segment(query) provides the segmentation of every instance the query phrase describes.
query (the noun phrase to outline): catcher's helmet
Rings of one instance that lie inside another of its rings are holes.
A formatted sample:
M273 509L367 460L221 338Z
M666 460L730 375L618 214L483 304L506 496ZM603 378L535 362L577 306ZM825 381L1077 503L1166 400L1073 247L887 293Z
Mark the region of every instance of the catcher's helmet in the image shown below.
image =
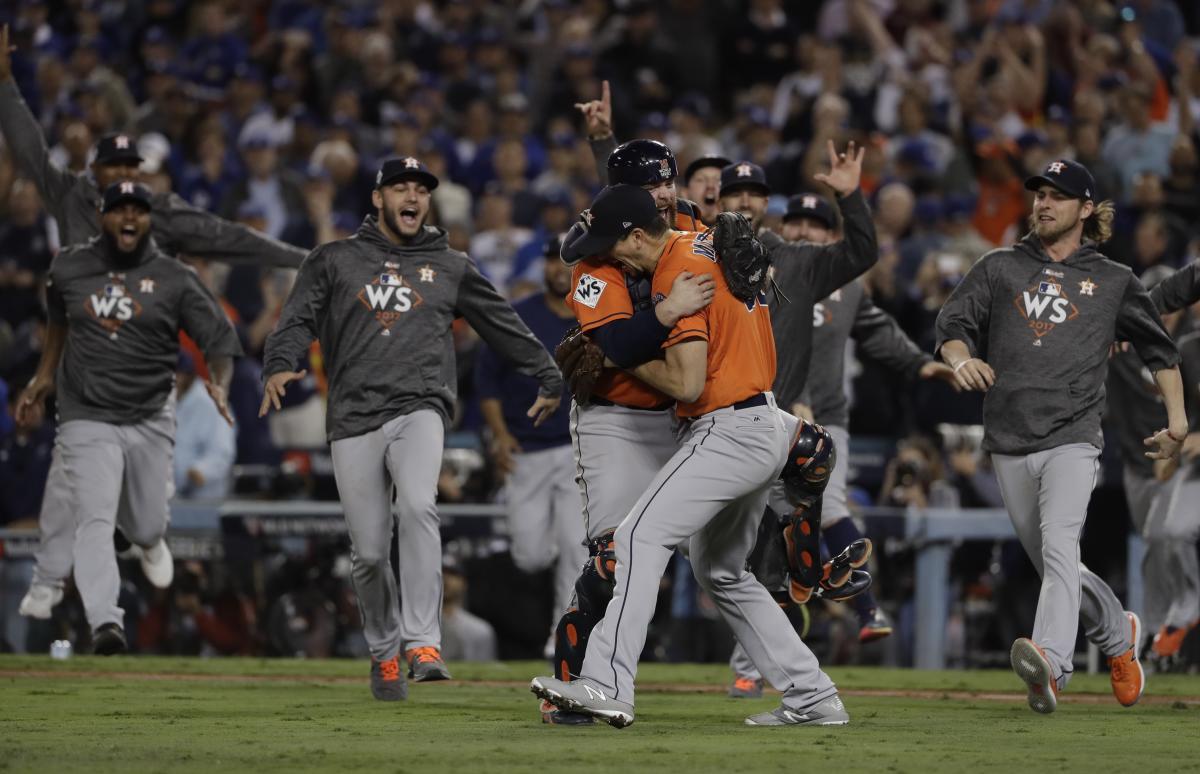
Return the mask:
M658 141L647 139L635 139L622 144L612 151L607 160L608 181L611 186L622 183L641 186L664 182L675 178L678 174L677 162L671 150L664 144Z

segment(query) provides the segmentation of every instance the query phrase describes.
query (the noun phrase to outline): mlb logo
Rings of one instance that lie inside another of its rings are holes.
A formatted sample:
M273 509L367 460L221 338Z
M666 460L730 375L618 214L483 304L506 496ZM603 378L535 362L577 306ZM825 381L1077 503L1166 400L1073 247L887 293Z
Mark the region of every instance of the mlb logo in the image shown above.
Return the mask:
M118 285L113 285L106 285L104 289L105 297L110 298L121 298L125 296L125 292L123 287Z
M1057 297L1061 295L1061 289L1058 283L1044 281L1039 284L1039 293L1045 295Z
M669 159L661 159L660 162L660 166L659 173L661 178L665 179L671 176L670 172Z
M403 284L399 276L392 274L381 274L379 278L379 284L382 286L387 286L398 287Z

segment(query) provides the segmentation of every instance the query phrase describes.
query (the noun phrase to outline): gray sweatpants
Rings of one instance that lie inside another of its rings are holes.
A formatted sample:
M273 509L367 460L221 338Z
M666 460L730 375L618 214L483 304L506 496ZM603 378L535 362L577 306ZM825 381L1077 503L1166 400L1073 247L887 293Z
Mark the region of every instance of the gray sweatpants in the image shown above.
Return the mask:
M1200 530L1200 480L1196 480L1189 467L1183 467L1168 482L1159 482L1125 471L1124 482L1135 527L1145 541L1146 551L1142 566L1144 584L1143 623L1147 632L1155 633L1163 626L1187 628L1200 619L1200 563L1197 558L1196 543Z
M546 449L521 453L514 456L514 468L507 478L505 490L512 557L515 565L523 571L533 573L555 564L554 610L556 617L565 611L574 591L575 581L587 557L579 491L572 480L575 470L574 455L569 444Z
M62 589L72 570L75 527L70 484L65 472L57 441L53 450L38 521L39 543L35 556L36 561L32 583Z
M582 675L612 690L616 699L633 703L636 668L656 602L659 583L674 548L686 539L695 576L771 684L784 694L784 704L800 711L835 694L836 689L765 588L746 569L746 559L756 538L769 487L782 468L789 449L791 427L772 401L768 406L740 410L720 409L698 418L684 431L680 448L656 476L615 533L617 563L614 596L590 638Z
M74 513L73 557L75 582L81 596L88 622L93 630L109 622L123 625L124 611L117 605L120 583L118 567L112 540L119 510L124 512L120 527L131 542L146 549L155 545L165 534L169 520L175 424L173 402L169 401L154 417L136 424L118 425L88 420L74 420L61 423L56 441L69 503Z
M443 418L433 410L421 410L394 418L375 431L330 443L334 472L352 543L352 576L370 652L376 660L388 660L404 649L428 646L440 647L440 613L442 594L442 552L436 498L444 440ZM394 527L399 551L400 590L390 564L390 550ZM394 516L390 497L395 484Z
M1032 639L1044 652L1060 680L1061 689L1073 671L1073 658L1076 635L1081 619L1087 636L1106 656L1117 656L1131 647L1129 622L1118 599L1106 583L1080 562L1080 539L1098 468L1099 450L1090 444L1067 444L1028 455L991 455L1004 502L1018 537L1042 579Z

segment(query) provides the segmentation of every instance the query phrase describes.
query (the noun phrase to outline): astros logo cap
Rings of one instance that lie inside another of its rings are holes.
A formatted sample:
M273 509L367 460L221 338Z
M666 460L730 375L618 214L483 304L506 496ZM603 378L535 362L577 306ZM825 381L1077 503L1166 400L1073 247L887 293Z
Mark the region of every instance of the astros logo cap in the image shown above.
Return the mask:
M1073 160L1067 159L1061 159L1048 162L1042 174L1030 177L1025 182L1025 188L1036 192L1042 185L1048 185L1073 198L1084 200L1096 200L1096 189L1094 179L1085 166Z

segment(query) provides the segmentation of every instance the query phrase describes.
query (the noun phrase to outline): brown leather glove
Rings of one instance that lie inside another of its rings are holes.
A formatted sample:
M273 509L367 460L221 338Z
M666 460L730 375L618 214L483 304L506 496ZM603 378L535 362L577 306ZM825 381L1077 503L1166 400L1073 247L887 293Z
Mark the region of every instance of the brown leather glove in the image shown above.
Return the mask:
M605 356L602 350L587 337L578 326L573 326L565 335L563 339L557 346L554 353L555 360L568 384L576 402L580 405L588 405L595 384L604 366Z

